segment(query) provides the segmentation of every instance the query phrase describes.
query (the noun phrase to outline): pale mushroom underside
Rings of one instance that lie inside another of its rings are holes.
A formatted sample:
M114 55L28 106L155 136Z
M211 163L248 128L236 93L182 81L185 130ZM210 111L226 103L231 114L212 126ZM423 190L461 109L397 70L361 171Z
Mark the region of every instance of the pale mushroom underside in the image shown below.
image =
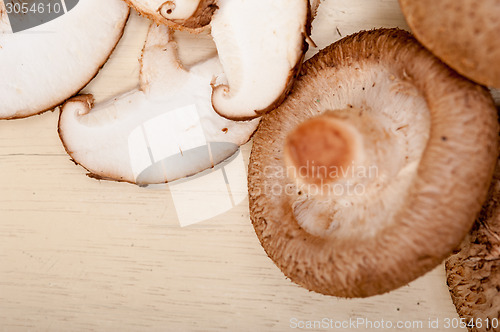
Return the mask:
M362 297L383 293L405 284L435 267L455 248L470 228L486 194L496 156L496 136L498 132L495 108L487 91L458 76L423 48L406 31L381 29L357 34L343 39L324 50L307 62L290 96L278 109L263 117L259 129L255 134L249 170L249 187L251 218L258 237L267 253L289 278L311 290L326 294L349 297ZM342 191L320 196L311 193L311 186L301 187L287 175L283 152L284 143L289 132L302 122L326 111L333 111L356 127L363 139L363 154L355 164L351 185L354 192L348 193L348 182L333 182L333 188L339 187ZM354 191L357 184L361 186L361 192ZM370 166L376 167L370 174Z

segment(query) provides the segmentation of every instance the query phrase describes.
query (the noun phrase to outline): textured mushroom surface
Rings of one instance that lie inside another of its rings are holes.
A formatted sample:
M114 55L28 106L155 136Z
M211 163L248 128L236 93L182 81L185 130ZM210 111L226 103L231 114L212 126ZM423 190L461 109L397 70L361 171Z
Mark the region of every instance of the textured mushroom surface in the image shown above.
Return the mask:
M466 319L469 331L498 331L500 327L500 160L499 158L487 200L472 230L465 239L458 250L446 260L447 281L453 301L460 316Z
M500 33L500 0L484 0L480 1L462 0L443 0L439 1L427 0L400 0L401 8L412 31L420 42L443 61L463 75L479 83L489 86L500 88L500 41L498 37Z
M0 119L27 117L53 108L59 105L82 89L95 75L108 58L122 34L129 12L128 7L120 0L81 0L76 7L61 17L42 25L13 34L4 12L0 17ZM0 0L0 7L5 11L4 2Z
M325 294L347 297L364 297L383 293L404 285L433 268L445 259L467 234L486 197L496 158L498 126L496 112L491 97L485 89L459 76L426 50L406 32L394 29L381 29L352 35L328 47L306 62L291 94L279 108L263 117L255 135L249 169L249 192L252 223L265 251L287 277L310 290ZM315 186L315 181L304 182L302 175L319 166L338 163L333 169L337 175L325 177L326 189ZM340 147L351 154L351 165L336 152ZM301 160L305 157L311 164L289 167L294 160ZM323 120L324 130L317 126L315 119ZM318 145L324 147L323 153L316 151ZM303 144L296 137L301 137L307 142ZM309 155L317 155L315 159L307 159ZM338 158L329 156L337 153Z
M214 109L223 116L230 119L241 120L255 118L279 105L284 99L292 86L297 72L303 60L304 55L308 47L305 40L310 31L310 9L308 0L219 0L217 4L219 8L212 19L211 30L226 77L229 84L215 86L212 98Z
M212 58L192 66L187 72L177 60L177 45L167 27L152 25L143 51L140 83L140 88L93 107L92 96L79 96L67 102L62 109L59 124L60 137L67 151L74 161L90 171L93 177L141 184L162 183L171 181L201 172L228 158L236 152L239 146L247 142L259 123L258 119L247 122L236 122L223 118L216 114L211 105L211 83L214 76L222 72L218 58Z
M173 29L184 30L195 33L200 32L209 27L210 22L213 14L217 8L216 4L217 0L173 0L169 1L161 0L123 0L128 4L144 16L154 21L158 24L163 24L168 26Z

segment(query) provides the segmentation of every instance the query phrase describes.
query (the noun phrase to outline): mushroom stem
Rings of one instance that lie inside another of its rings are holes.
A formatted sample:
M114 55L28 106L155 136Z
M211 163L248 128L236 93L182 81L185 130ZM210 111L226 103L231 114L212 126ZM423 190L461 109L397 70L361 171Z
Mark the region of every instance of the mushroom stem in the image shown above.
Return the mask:
M290 132L286 139L284 153L288 176L299 184L316 185L324 186L337 181L342 178L347 178L350 174L349 169L356 163L359 147L359 131L352 125L347 117L338 117L337 112L343 115L356 112L330 111L308 120L298 126Z
M193 17L197 12L202 3L202 0L192 0L188 1L184 0L170 0L164 2L157 10L160 16L168 20L187 20Z
M167 1L163 3L159 9L159 12L163 17L168 18L176 8L176 5L174 1Z

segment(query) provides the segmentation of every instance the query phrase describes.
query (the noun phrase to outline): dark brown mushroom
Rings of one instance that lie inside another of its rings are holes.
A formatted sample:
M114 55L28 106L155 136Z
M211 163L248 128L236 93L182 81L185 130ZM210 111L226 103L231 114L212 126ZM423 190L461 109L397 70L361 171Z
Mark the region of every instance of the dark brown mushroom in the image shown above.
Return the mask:
M314 292L345 297L364 297L383 293L404 285L427 272L444 260L461 241L470 229L486 197L496 158L498 125L496 111L488 91L459 76L421 46L409 33L396 29L381 29L352 35L324 49L306 63L289 98L278 108L264 117L255 136L249 169L249 191L251 219L260 242L269 256L291 280ZM369 170L372 165L376 171L373 175ZM324 129L315 121L323 121Z

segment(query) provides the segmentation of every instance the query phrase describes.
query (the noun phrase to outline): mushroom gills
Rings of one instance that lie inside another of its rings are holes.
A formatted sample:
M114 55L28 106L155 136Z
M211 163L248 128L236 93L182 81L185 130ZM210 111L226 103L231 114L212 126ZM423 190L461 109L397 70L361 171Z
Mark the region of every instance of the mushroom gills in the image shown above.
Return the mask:
M210 103L211 83L215 74L219 74L222 70L217 58L212 58L191 67L189 71L183 69L177 58L177 47L167 27L159 27L152 25L143 52L141 74L141 89L134 90L92 108L92 96L79 96L65 104L61 112L59 126L60 137L67 151L75 161L91 172L95 177L135 183L143 185L168 182L195 174L205 169L210 168L234 154L240 145L246 143L258 125L258 120L247 122L233 122L218 116L213 110Z
M305 159L300 162L292 160L285 155L287 166L287 176L296 183L291 190L290 200L296 220L310 234L322 237L348 237L356 234L371 237L388 225L394 217L394 213L405 204L409 189L417 173L417 168L428 140L430 129L430 117L425 100L415 87L401 79L397 79L391 72L382 67L373 66L361 68L342 68L337 73L339 78L335 94L327 99L320 98L311 109L312 114L320 114L300 126L306 127L314 121L329 122L334 120L337 132L330 135L342 135L348 139L339 147L331 145L304 155ZM289 133L289 138L295 136L296 141L306 139L303 145L311 147L317 146L327 139L328 133L324 128L317 137L313 135L313 140L308 143L305 131ZM331 160L332 154L343 158L347 155L348 160ZM318 128L311 127L311 131L318 132ZM328 163L320 162L327 157ZM302 172L304 177L297 177ZM319 174L320 178L313 176Z
M254 138L248 173L249 205L252 224L265 251L288 278L310 290L324 294L346 297L365 297L383 293L402 286L434 268L447 257L469 231L486 196L496 158L498 130L497 111L487 90L458 75L422 47L409 33L396 29L380 29L361 32L347 37L324 49L305 63L292 93L278 108L263 117ZM323 175L314 171L312 164L341 173ZM318 182L327 186L322 193L318 188ZM321 129L323 136L314 132Z
M121 36L129 13L128 7L120 0L81 0L79 4L66 14L45 24L17 33L12 33L3 1L0 0L0 92L1 96L0 119L6 119L27 117L53 108L59 105L82 89L97 73L101 66L105 63Z
M214 87L212 99L214 109L223 116L230 119L240 120L254 118L272 109L281 103L293 84L295 74L300 66L307 47L304 39L309 33L310 13L309 2L305 0L219 0L217 4L219 8L214 15L211 24L212 35L215 42L228 84Z

